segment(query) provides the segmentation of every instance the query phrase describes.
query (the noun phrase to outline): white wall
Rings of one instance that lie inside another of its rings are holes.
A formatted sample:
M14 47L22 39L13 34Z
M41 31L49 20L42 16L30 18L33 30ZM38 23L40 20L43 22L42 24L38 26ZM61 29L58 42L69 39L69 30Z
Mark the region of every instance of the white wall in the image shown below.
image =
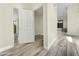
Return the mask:
M64 16L63 23L63 28L67 28L67 16Z
M0 51L3 51L1 49L6 49L12 47L14 44L14 37L13 30L12 17L12 5L10 4L0 4L0 47Z
M43 15L38 15L40 14L35 13L35 35L40 35L38 34L43 35Z
M47 31L48 35L47 33L48 37L48 50L50 48L53 43L54 43L57 38L57 6L53 4L47 4Z
M47 4L44 4L43 7L43 29L44 41L43 40L44 48L47 49L48 49L48 42L47 29Z
M75 35L79 35L79 9L78 4L73 4L69 6L67 10L68 20L67 21L68 25L67 23L68 27L67 25L68 29L68 34Z

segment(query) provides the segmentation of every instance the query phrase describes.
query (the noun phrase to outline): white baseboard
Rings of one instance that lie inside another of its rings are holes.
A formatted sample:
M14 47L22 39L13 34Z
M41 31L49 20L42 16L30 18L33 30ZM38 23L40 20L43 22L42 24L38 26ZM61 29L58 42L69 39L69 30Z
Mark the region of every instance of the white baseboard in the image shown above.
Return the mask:
M0 53L4 51L13 47L15 46L13 45L8 46L3 48L0 48Z

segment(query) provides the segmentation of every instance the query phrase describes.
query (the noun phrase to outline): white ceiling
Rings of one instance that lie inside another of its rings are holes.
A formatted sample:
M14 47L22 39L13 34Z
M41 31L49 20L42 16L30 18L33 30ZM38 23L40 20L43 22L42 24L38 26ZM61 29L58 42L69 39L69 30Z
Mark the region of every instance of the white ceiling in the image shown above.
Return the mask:
M60 16L67 16L67 7L72 3L58 3L57 6L57 15Z

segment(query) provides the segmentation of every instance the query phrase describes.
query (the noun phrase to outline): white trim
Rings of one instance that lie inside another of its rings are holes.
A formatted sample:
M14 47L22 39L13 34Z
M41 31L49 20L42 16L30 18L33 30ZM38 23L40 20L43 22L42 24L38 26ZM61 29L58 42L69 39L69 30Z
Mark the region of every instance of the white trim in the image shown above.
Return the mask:
M11 45L6 47L0 48L0 52L2 52L13 47L15 45Z

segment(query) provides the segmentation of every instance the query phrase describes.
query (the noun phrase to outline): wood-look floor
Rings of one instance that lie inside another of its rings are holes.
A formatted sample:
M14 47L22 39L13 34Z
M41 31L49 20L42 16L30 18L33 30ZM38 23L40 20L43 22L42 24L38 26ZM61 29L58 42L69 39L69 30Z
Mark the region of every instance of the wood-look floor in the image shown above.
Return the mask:
M54 43L50 49L48 51L43 48L42 41L43 38L41 38L39 37L40 38L37 37L35 42L34 43L20 44L16 46L1 53L0 54L2 56L78 56L79 54L79 37L73 36L69 36L65 35L62 37L57 39L55 43L54 41ZM71 37L72 41L71 43L67 38L67 37Z
M29 56L36 55L40 52L45 51L42 44L43 37L41 35L40 37L36 37L35 40L35 42L30 43L20 44L12 48L5 51L1 53L0 54L2 56Z

